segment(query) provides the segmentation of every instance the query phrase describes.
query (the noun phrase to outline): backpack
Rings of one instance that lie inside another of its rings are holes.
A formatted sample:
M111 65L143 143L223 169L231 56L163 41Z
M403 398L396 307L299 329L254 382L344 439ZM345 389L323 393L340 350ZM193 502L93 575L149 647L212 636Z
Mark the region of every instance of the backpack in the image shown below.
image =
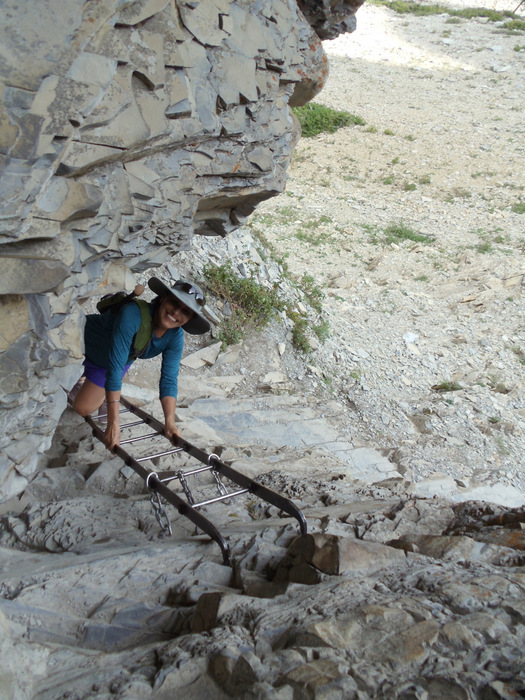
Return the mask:
M109 312L113 314L117 314L121 310L123 306L131 302L136 303L140 309L141 317L141 324L133 339L133 346L130 357L133 361L140 357L146 350L151 339L153 331L152 326L152 320L148 302L137 298L144 290L143 285L137 285L132 293L128 293L121 291L105 295L100 299L96 305L97 310L101 313Z

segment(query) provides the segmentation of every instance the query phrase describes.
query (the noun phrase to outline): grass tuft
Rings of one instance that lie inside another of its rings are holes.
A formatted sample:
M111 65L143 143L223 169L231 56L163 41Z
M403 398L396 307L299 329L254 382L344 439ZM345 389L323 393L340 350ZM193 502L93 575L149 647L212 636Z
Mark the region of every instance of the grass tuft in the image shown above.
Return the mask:
M302 136L307 137L312 137L324 132L329 133L333 133L342 127L353 125L364 125L365 121L361 118L346 111L338 111L320 104L313 103L309 103L303 106L292 108L293 112L300 122L302 131Z
M432 243L434 239L432 237L418 233L402 222L398 222L390 225L385 230L385 242L388 244L401 242L405 240L410 240L414 242L428 244Z

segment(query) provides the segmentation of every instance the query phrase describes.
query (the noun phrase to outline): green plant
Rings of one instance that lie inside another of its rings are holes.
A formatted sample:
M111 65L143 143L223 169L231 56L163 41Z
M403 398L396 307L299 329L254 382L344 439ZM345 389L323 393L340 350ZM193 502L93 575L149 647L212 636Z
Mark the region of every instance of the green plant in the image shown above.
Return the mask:
M456 10L446 6L437 4L422 4L418 2L412 2L404 0L368 0L373 4L387 7L400 14L404 14L408 13L420 16L429 16L439 14L447 14L453 17L468 19L482 17L494 22L501 21L507 18L516 18L515 13L508 11L499 11L482 8L468 8Z
M286 306L275 289L267 289L263 287L252 277L247 278L239 277L233 269L231 262L220 266L206 265L203 271L204 283L209 291L229 304L230 314L223 322L218 335L224 346L239 342L244 336L248 328L260 329L268 324L277 311L283 311Z
M463 387L458 383L453 381L444 381L440 383L431 387L432 390L437 392L442 393L457 391L462 390Z
M504 24L504 28L511 31L525 31L525 21L523 20L514 19L509 21L508 21Z
M512 212L519 214L525 214L525 202L519 202L521 203L514 204L511 208Z
M403 189L406 191L415 191L417 188L418 187L414 184L416 183L405 183Z
M294 235L297 239L303 242L309 243L310 245L317 246L322 244L326 242L326 238L321 231L316 234L305 231L299 231Z
M392 224L385 229L385 242L388 244L396 242L397 243L404 240L410 240L414 242L428 244L433 242L433 238L423 234L418 233L402 222L397 222L399 223Z
M431 179L430 175L423 175L418 179L419 184L429 184L431 183Z
M391 136L395 135L393 131L389 129L386 129L383 131L384 135L391 135Z
M377 127L373 125L372 125L368 127L367 126L366 132L369 133L377 133Z
M319 340L323 343L330 337L330 326L328 321L326 319L320 323L312 327L313 331Z
M308 339L308 322L306 317L298 312L289 310L287 313L288 318L293 322L292 333L292 343L294 348L306 354L311 354L311 348Z
M315 279L311 276L306 274L300 279L299 285L308 301L308 302L318 313L322 313L322 301L325 297L325 295L321 288L315 284Z
M415 281L419 281L428 282L429 280L428 276L426 275L422 275L415 277Z
M514 47L514 51L517 52L525 51L525 45L515 45Z
M391 175L382 179L382 183L386 185L390 185L394 183L395 179L393 175Z
M307 105L292 108L293 112L300 122L302 131L302 136L307 137L312 137L324 132L333 133L342 127L353 125L364 125L365 121L361 118L346 111L338 111L320 104L312 103L305 104Z
M483 254L493 252L493 248L491 242L489 241L484 241L484 242L477 244L475 247L478 253Z

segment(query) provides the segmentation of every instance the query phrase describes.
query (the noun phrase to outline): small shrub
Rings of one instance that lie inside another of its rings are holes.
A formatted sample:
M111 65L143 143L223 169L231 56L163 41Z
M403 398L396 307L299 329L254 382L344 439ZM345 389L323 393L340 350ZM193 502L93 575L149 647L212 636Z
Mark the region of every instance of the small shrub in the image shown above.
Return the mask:
M330 337L330 327L329 322L326 320L317 325L313 326L313 331L319 340L323 343Z
M504 24L504 28L511 31L525 31L525 21L523 20L514 19L509 21Z
M434 241L431 237L418 233L402 222L391 225L385 229L386 243L389 244L394 242L398 243L404 240L410 240L414 242L428 244Z
M318 313L322 313L322 301L325 297L325 295L321 288L316 285L313 277L305 274L301 279L299 285L306 297L309 303Z
M248 328L260 329L268 324L277 311L285 310L285 305L275 289L270 290L263 287L252 277L246 278L238 277L232 266L230 262L220 266L206 265L203 271L204 281L208 290L229 304L231 315L222 322L218 337L225 346L239 342L244 336Z
M293 323L292 334L292 343L294 348L305 354L310 354L312 350L308 341L308 322L305 316L295 311L288 311L287 314L290 319Z
M309 103L303 106L291 108L300 122L302 131L302 136L307 137L312 137L324 132L333 133L342 127L353 125L364 125L365 121L361 118L346 111L338 111L322 105L314 103Z
M514 204L511 208L512 212L519 214L525 214L525 202L521 202L521 203Z

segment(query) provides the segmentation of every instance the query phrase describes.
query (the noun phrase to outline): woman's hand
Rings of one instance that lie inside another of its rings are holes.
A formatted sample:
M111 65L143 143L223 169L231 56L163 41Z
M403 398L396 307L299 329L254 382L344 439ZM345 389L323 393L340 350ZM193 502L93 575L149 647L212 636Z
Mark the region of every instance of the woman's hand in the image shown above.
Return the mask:
M181 437L181 434L174 421L166 421L164 431L165 436L171 440L178 437Z
M113 451L114 447L120 445L120 437L121 433L119 423L108 423L104 435L104 442L106 446L109 450Z
M174 397L166 396L161 399L161 403L164 413L165 423L164 434L172 441L181 435L175 423L175 417L176 401Z

